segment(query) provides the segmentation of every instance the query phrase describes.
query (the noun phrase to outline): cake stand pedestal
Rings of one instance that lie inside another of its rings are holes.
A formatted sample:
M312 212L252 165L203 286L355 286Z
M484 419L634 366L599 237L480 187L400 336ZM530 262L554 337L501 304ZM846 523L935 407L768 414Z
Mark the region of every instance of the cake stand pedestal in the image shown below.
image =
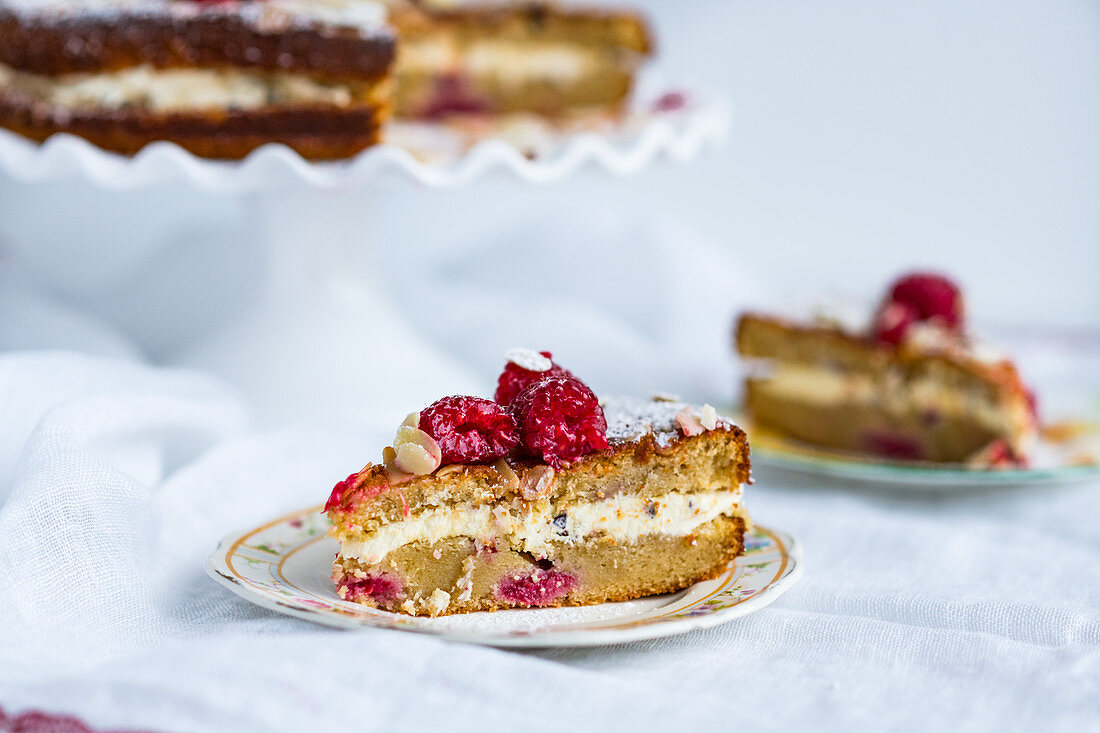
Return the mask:
M249 195L250 217L259 227L268 259L258 273L261 283L258 295L238 315L195 348L180 356L182 365L217 373L242 390L265 419L274 420L345 420L392 423L394 416L403 417L417 399L409 393L436 395L473 392L481 388L458 363L427 343L399 314L377 269L372 266L371 187L338 192L308 188Z

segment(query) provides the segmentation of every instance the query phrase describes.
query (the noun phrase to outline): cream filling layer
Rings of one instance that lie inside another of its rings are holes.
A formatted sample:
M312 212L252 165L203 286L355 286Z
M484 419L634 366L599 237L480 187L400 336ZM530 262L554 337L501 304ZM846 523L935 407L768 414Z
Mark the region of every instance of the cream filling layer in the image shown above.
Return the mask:
M511 505L437 507L406 520L385 525L364 537L344 540L341 545L341 556L370 564L378 563L389 553L407 544L418 541L430 543L453 537L467 537L487 543L502 541L509 547L543 557L549 553L553 545L581 542L595 534L605 535L617 543L631 543L647 535L683 536L722 515L736 513L743 491L738 487L731 490L712 491L689 494L672 493L649 499L636 494L620 495L602 501L577 503L567 507L555 509L545 500L518 507Z
M606 65L599 54L570 44L550 43L524 43L494 40L484 40L460 45L447 38L404 41L399 47L396 69L398 73L453 73L476 77L483 76L505 85L518 86L535 79L564 84L577 81Z
M118 109L132 106L159 112L216 109L254 109L268 106L312 103L345 107L352 103L354 97L348 85L322 83L305 75L288 73L256 73L234 69L158 69L148 66L139 66L111 72L84 74L70 74L54 77L25 73L0 64L0 89L11 89L48 104L70 110Z
M961 389L945 388L941 382L928 378L909 380L878 378L865 374L842 372L828 368L793 364L780 364L758 383L773 396L826 406L844 403L874 404L883 409L896 413L915 411L933 411L950 416L966 416L997 432L1015 433L1024 430L1030 422L1024 404L1016 411L1009 411L983 394Z

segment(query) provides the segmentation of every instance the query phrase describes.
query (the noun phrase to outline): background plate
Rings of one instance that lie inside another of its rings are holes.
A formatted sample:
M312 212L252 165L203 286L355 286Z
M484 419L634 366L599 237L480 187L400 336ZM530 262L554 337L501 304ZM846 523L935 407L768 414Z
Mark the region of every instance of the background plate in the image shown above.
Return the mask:
M1100 479L1100 465L1095 463L1083 465L1073 463L1089 451L1095 451L1095 438L1100 435L1100 427L1083 422L1078 429L1086 435L1072 445L1041 439L1037 447L1034 467L1020 469L1006 468L989 469L961 467L955 464L947 465L897 462L843 454L807 445L754 427L749 420L742 417L734 419L749 435L754 466L770 467L850 480L937 490L998 488L1067 483Z
M329 524L319 507L308 508L248 531L226 537L205 562L207 573L242 597L265 608L329 626L344 628L378 627L431 634L459 641L511 647L592 646L661 637L720 624L767 606L801 577L801 548L789 534L758 526L746 536L746 552L717 579L696 584L687 590L659 597L584 607L494 611L433 618L414 617L377 610L338 599L329 577L338 544L326 534Z

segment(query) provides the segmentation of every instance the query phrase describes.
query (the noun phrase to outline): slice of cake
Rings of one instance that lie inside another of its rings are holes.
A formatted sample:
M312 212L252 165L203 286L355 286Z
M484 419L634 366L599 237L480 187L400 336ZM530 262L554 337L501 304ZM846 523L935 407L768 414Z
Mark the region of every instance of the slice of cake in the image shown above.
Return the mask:
M398 117L434 118L457 113L487 113L532 112L553 117L578 110L617 109L628 96L636 71L653 47L645 20L637 13L539 2L439 2L391 0L391 18L400 38L395 74L397 81L395 106Z
M305 157L319 159L347 157L376 142L389 108L390 68L395 56L395 36L385 21L385 6L365 0L251 0L226 2L187 0L0 0L0 125L38 141L62 131L79 135L106 149L131 155L153 140L173 141L199 156L239 159L266 142L284 143Z
M956 285L941 275L917 273L896 280L874 316L864 325L848 325L824 316L812 322L797 322L771 315L743 314L736 325L735 346L741 356L757 363L745 383L744 405L755 426L817 446L895 459L970 464L976 467L1025 465L1037 431L1034 400L1010 359L977 343L966 334L962 294Z
M370 465L336 485L325 508L340 546L332 575L339 597L390 611L429 615L512 608L595 604L675 591L720 574L741 551L749 518L741 503L743 484L749 481L749 454L745 434L706 406L698 410L677 402L616 399L601 403L577 378L551 361L548 353L516 351L501 377L495 401L472 397L447 397L408 417L380 464Z

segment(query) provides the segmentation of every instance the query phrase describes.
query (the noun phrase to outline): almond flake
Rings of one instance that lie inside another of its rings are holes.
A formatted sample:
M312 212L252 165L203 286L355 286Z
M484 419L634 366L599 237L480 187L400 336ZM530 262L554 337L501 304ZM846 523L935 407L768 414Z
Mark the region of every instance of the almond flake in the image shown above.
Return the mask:
M504 481L506 490L515 491L520 485L520 481L518 476L505 459L502 458L495 461L492 466Z
M705 430L699 419L693 412L690 406L680 411L675 417L675 422L685 436L689 437L702 434Z
M529 371L538 372L544 372L552 369L552 361L538 352L530 349L516 347L508 350L505 354L505 359L509 362Z
M533 467L524 473L520 486L520 492L522 497L527 500L535 500L549 493L554 481L554 469L546 464Z
M396 448L396 457L394 464L399 470L416 475L426 475L431 473L439 466L440 460L438 455L434 456L422 446L410 442L402 444Z
M701 424L706 430L711 431L716 429L718 417L715 408L708 404L704 404L702 408L701 408L699 420Z
M437 442L427 433L417 428L406 425L402 425L397 431L393 447L396 453L395 462L398 468L420 475L430 473L441 465L441 449ZM419 470L428 464L432 464L431 468L425 471ZM419 469L415 471L408 467L414 465ZM423 460L420 455L421 451L428 460Z
M442 477L462 470L466 467L463 464L453 463L442 467L437 470L435 475L438 477Z
M442 589L435 589L429 598L428 603L428 611L433 617L437 616L446 611L450 604L450 594Z

